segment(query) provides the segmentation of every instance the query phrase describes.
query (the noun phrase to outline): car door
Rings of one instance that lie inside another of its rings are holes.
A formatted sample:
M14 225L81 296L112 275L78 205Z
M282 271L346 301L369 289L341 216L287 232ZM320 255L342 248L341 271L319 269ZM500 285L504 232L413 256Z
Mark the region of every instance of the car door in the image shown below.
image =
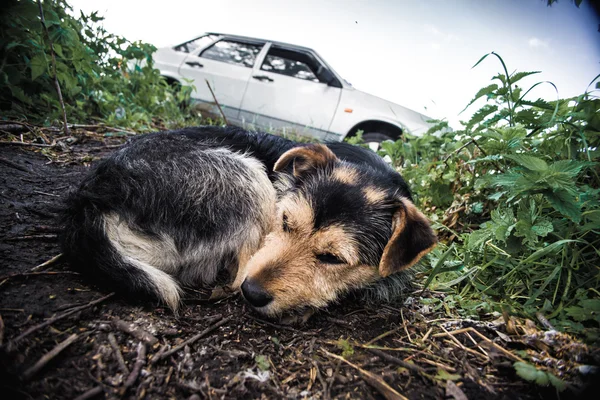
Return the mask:
M235 40L226 38L218 41L210 46L195 53L191 53L181 65L179 73L185 78L192 80L195 87L191 97L207 104L211 112L218 115L218 111L213 109L214 101L212 91L228 119L237 120L240 106L257 57L265 43Z
M256 65L250 79L242 102L240 118L244 123L266 129L274 128L280 130L291 128L293 132L303 135L311 135L322 139L329 128L338 105L341 94L341 84L326 67L310 52L291 48L281 45L271 44L260 66Z

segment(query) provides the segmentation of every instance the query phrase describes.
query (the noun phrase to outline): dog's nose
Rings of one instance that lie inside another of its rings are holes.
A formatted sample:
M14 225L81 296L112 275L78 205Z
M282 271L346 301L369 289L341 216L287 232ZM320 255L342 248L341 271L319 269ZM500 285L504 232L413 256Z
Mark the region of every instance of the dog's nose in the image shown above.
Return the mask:
M242 292L245 298L252 306L257 307L261 307L265 306L270 303L274 298L267 292L264 289L257 281L251 279L247 279L242 283L241 288Z

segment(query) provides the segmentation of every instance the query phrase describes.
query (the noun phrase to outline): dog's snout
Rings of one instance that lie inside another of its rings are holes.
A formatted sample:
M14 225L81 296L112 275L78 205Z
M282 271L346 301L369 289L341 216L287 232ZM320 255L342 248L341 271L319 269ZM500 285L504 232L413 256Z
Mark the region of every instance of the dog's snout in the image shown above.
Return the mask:
M265 306L271 302L274 298L255 280L251 279L247 279L242 283L241 288L242 292L245 298L252 306L257 307L261 307Z

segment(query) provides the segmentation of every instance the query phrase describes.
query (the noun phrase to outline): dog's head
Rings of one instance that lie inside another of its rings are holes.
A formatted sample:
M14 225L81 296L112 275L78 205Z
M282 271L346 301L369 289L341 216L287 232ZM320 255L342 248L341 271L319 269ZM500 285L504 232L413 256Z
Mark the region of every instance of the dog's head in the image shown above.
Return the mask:
M273 168L282 173L276 185L278 190L277 209L273 231L266 237L264 245L250 260L242 272L239 282L244 278L241 288L245 298L259 312L273 316L290 309L304 306L322 307L350 290L366 286L381 278L409 268L434 247L436 238L427 220L408 198L408 194L390 180L390 172L339 160L330 149L323 145L310 145L291 149L283 154Z

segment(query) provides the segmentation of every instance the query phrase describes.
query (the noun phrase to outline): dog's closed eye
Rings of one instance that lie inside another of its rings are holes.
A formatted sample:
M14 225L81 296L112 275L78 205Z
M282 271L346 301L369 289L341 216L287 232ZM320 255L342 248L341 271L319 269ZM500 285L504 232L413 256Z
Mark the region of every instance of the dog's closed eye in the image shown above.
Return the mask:
M325 253L321 254L317 254L316 257L319 261L320 262L326 264L346 264L346 262L338 257L330 253Z

